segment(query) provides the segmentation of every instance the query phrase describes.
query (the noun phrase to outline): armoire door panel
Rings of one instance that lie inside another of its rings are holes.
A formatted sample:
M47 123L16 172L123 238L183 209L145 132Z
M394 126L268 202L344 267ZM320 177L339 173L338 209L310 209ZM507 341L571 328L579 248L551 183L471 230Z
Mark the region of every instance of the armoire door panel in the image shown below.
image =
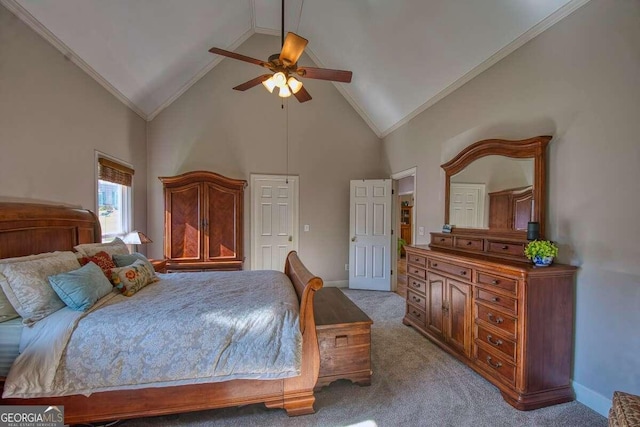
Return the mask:
M206 209L207 207L205 237L206 247L208 251L206 255L208 260L213 260L223 258L235 258L237 244L236 240L237 228L236 217L237 219L237 199L236 194L227 190L211 184L206 184L207 200Z
M201 223L200 206L200 199L201 187L197 184L193 184L188 186L172 189L166 193L169 219L169 228L168 233L169 241L165 248L165 256L171 259L196 261L201 260L201 242L202 240L200 232Z

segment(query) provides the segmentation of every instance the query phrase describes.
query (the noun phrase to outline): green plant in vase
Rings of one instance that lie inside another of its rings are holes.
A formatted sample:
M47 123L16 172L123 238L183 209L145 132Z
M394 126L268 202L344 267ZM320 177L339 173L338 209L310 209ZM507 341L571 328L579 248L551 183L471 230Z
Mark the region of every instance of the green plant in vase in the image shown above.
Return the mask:
M398 247L397 245L398 255L400 258L401 254L401 253L403 246L404 246L408 243L403 239L404 238L398 237Z
M558 247L553 242L545 240L533 240L527 244L524 252L527 258L531 260L537 266L549 266L558 253Z

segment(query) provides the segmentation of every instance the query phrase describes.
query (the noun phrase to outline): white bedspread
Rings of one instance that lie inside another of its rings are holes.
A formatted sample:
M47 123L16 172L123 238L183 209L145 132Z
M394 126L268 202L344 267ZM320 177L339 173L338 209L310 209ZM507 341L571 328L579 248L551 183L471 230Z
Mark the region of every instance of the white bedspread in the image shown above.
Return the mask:
M99 391L153 387L223 381L233 379L268 379L292 377L300 374L302 339L299 327L299 306L294 289L285 274L273 271L178 273L159 275L162 279L128 298L114 293L102 299L87 314L64 308L39 322L23 334L22 353L13 364L6 381L3 397L25 398L79 394L89 395Z

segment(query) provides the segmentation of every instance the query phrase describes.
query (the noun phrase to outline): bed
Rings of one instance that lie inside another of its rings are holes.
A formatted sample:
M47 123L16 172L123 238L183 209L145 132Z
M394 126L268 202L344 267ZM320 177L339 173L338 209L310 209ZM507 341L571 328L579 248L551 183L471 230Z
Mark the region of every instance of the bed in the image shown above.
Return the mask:
M294 251L287 256L285 273L294 289L293 300L299 314L296 325L300 330L301 344L301 355L298 361L298 375L272 379L237 379L181 385L169 382L165 385L121 390L112 390L52 397L14 398L1 398L0 405L65 405L65 423L73 424L167 414L257 403L263 403L269 408L283 408L291 416L313 413L314 396L313 391L318 375L320 362L313 307L314 293L322 287L322 280L312 275L300 260ZM66 207L24 203L0 203L0 258L9 258L56 251L69 251L78 244L99 242L101 236L100 225L96 216L90 211ZM253 272L235 272L226 274L250 274ZM0 386L5 387L4 379L0 378ZM248 290L253 291L258 285Z

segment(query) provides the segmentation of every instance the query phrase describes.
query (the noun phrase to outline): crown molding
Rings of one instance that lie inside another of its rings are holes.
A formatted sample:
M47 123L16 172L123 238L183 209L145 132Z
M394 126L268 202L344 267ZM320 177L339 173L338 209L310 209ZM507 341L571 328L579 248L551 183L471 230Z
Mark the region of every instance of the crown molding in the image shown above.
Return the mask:
M103 77L68 46L57 37L15 0L0 0L0 3L43 38L62 53L64 57L68 59L92 78L120 101L146 121L148 116L135 104L107 80Z
M149 115L147 120L151 121L166 108L168 107L177 99L202 78L225 58L221 56L217 55L214 59L204 67L187 82L178 89L174 94L169 97L157 108L151 113ZM227 50L234 51L243 43L254 34L254 30L250 28L233 43L233 44L226 48Z
M560 8L512 42L501 49L489 58L477 66L414 110L392 126L381 132L380 137L383 138L404 125L417 116L489 68L513 52L517 49L589 2L591 0L573 0Z

